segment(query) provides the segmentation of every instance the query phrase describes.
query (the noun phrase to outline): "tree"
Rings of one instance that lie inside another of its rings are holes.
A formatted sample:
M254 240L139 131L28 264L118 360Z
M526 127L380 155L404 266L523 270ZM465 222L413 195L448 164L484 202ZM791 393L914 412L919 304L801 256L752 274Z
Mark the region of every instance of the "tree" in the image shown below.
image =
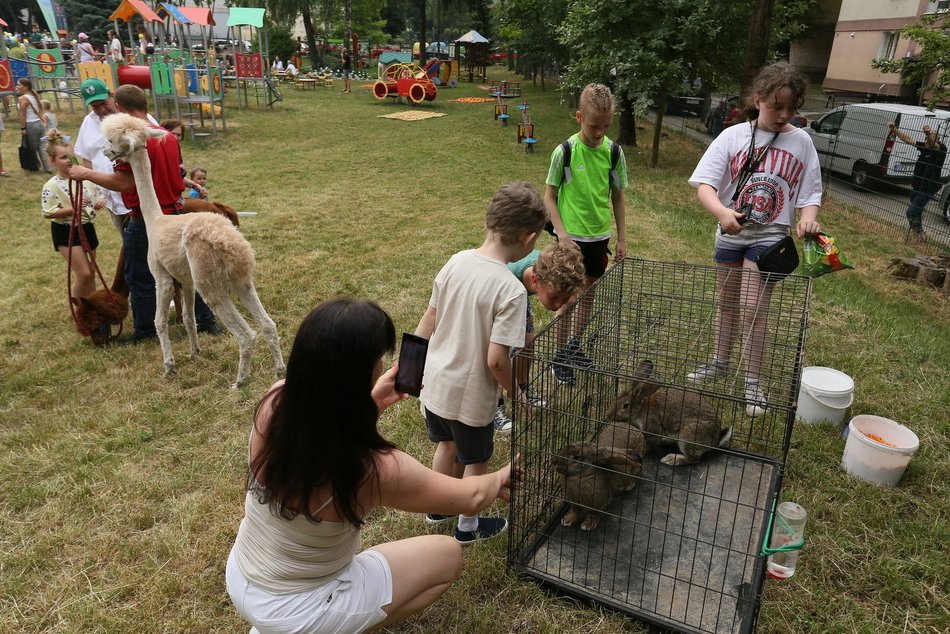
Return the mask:
M620 121L618 141L626 145L637 145L633 114L644 111L652 102L657 110L651 165L657 166L662 121L667 95L684 83L700 77L707 86L720 77L735 73L740 56L735 43L745 41L750 4L749 0L722 2L718 0L631 0L627 3L608 0L578 0L572 4L559 30L560 40L571 48L571 63L567 78L569 85L579 87L593 81L612 84L619 105Z
M122 0L61 0L60 3L66 15L70 30L73 35L82 32L88 34L93 42L106 42L107 30L113 27L108 18L120 4Z
M537 69L541 71L542 89L544 86L544 70L554 62L563 64L567 58L567 48L558 41L557 30L567 14L567 4L561 0L508 0L493 6L494 17L497 24L500 42L506 49L519 51L519 61L524 64L526 76L536 77Z
M950 35L948 13L931 15L923 16L920 23L907 26L902 30L902 36L916 43L921 49L917 56L898 59L876 59L871 62L871 67L886 73L900 73L902 83L921 86L920 93L928 95L924 103L930 111L950 97Z

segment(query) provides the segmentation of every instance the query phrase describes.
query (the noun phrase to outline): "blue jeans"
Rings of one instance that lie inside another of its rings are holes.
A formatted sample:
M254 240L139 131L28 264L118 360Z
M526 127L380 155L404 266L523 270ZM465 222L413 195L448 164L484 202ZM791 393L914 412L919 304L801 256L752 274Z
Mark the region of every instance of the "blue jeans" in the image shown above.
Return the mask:
M915 230L920 230L922 227L922 217L924 209L936 192L938 185L934 183L927 182L920 185L920 188L912 190L910 200L910 204L906 212L910 227Z
M124 268L124 278L130 290L130 302L133 314L133 339L156 336L155 323L156 303L155 282L147 263L148 242L145 223L141 221L134 221L130 218L123 231L123 243L125 263ZM196 292L195 311L196 324L200 327L209 326L215 319L213 312Z

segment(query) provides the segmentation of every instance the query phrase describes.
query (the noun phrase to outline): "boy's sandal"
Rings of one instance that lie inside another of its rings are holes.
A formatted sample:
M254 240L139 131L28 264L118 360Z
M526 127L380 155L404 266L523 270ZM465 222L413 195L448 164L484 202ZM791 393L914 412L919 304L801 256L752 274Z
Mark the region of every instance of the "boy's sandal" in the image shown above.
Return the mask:
M0 177L10 177L13 175L12 174L4 170L0 170Z

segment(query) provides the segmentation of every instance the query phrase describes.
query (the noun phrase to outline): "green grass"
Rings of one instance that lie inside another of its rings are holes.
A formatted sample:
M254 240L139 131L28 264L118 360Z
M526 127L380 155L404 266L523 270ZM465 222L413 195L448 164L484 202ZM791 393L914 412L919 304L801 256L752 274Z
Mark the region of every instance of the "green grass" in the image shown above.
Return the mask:
M191 360L182 327L171 328L179 373L165 380L158 346L96 349L74 331L66 304L65 262L51 249L48 229L37 208L43 177L16 170L17 136L8 119L1 150L14 177L0 180L5 206L0 223L6 246L0 260L0 632L231 632L245 629L224 592L224 563L241 517L247 434L255 404L274 378L264 344L258 344L250 386L234 393L227 389L236 372L237 350L232 337L202 337L203 355ZM285 352L302 317L318 302L344 292L374 299L390 312L400 330L412 330L427 303L433 276L453 252L480 244L483 212L492 193L502 182L523 178L542 188L549 152L577 127L555 89L544 93L524 83L540 142L536 155L527 155L514 141L515 127L501 128L491 118L492 104L451 103L448 98L486 94L466 82L421 108L447 113L447 117L406 123L376 117L408 108L376 101L354 81L354 95L341 94L339 81L334 90L284 91L285 100L274 112L228 110L229 131L207 146L184 145L186 164L207 167L212 197L259 216L243 219L242 230L256 248L258 293L279 328ZM759 623L764 632L944 632L950 625L948 534L950 311L946 295L888 277L888 260L909 250L859 227L847 210L829 202L820 218L855 263L855 270L816 279L805 363L840 368L856 380L854 413L872 413L896 419L916 430L922 445L898 488L881 489L848 477L839 466L844 440L830 427L796 426L782 498L801 502L809 511L807 544L794 579L766 583ZM394 630L406 632L642 632L648 629L623 615L554 594L506 570L504 542L467 551L464 576L438 604ZM675 134L663 140L660 168L648 169L650 126L639 128L640 148L627 148L631 186L627 192L628 249L633 257L709 263L714 224L685 181L701 151ZM388 411L380 425L399 446L426 463L432 456L415 400ZM433 531L417 516L379 509L363 534L363 545ZM119 236L101 219L99 261L108 276L114 268ZM81 115L60 112L62 127L75 134ZM496 452L499 465L510 447L501 439Z

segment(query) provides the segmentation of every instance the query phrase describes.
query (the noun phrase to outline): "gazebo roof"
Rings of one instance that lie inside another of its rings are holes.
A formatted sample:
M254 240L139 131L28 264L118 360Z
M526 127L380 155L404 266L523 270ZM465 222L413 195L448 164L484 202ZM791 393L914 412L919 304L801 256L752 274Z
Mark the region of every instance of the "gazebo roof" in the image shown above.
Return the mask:
M476 43L489 43L489 40L483 36L473 29L471 30L454 41L456 43L467 43L471 44Z

